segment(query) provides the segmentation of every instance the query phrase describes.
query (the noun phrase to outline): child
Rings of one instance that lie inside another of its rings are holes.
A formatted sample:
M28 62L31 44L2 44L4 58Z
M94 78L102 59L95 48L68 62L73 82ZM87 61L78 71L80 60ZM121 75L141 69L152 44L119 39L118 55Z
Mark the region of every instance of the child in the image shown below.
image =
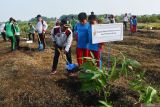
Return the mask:
M52 33L53 42L55 43L55 53L53 61L52 72L51 70L51 75L54 75L57 71L57 67L60 54L60 51L59 53L58 49L61 50L64 48L64 52L66 56L69 63L72 64L71 51L71 46L73 38L73 34L71 29L69 27L67 23L67 20L62 20L60 25L60 27L58 22L56 26L56 27L53 28Z
M15 35L15 30L13 25L14 19L12 18L10 18L8 23L7 21L5 25L6 37L10 39L11 43L11 50L14 51L15 51L15 44L16 42L15 37L14 33Z
M130 19L130 29L131 35L136 32L137 20L136 21L135 16L132 16Z
M93 44L92 41L92 25L99 24L97 23L98 19L97 21L97 16L95 15L90 15L89 18L90 22L88 23L90 23L89 32L89 41L88 45L89 53L89 57L93 57L91 56L91 52L93 54L95 59L96 59L97 65L99 68L100 66L100 53L102 48L102 44Z
M135 33L137 30L137 20L136 16L133 16L133 32Z
M90 25L89 24L87 21L87 14L82 12L82 14L81 12L78 16L79 23L76 24L75 29L76 36L77 42L77 47L76 51L77 55L77 61L79 66L83 64L85 61L86 60L82 60L83 58L84 57L88 57L88 51L87 47L88 41L88 29Z
M21 47L19 47L20 39L20 29L16 21L17 20L14 20L14 24L15 34L16 45L15 45L17 50L18 49Z
M41 41L43 45L43 48L44 50L46 45L45 40L45 33L48 27L47 23L43 20L41 15L37 15L37 17L36 17L38 22L36 26L36 30L38 33L38 35L40 39L39 43L40 45L40 41Z
M29 40L34 40L33 41L34 43L35 39L35 32L36 30L34 26L30 23L28 23L29 27L29 35L28 33ZM32 39L31 38L32 35Z

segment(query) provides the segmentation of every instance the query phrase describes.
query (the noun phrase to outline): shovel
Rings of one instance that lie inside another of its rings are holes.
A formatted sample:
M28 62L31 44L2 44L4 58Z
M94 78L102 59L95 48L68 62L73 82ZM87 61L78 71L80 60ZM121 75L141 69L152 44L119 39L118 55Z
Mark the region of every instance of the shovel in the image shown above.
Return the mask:
M69 63L69 62L65 56L64 56L62 52L58 47L58 50L64 60L67 62L66 67L67 71L70 73L74 72L78 67L76 64L73 64Z
M39 45L38 44L38 49L39 51L43 51L44 49L43 45L39 37L39 35L36 37L38 37Z

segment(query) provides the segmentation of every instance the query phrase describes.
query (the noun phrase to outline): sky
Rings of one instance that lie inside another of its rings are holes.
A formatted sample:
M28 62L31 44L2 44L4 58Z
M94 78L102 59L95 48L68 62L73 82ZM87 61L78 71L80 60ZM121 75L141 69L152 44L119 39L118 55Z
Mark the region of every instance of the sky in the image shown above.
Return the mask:
M60 17L61 15L68 14L77 14L80 12L86 12L87 14L91 14L89 13L94 10L95 14L113 14L118 15L126 13L131 13L135 15L152 14L160 14L160 0L0 0L0 22L5 21L6 21L10 18L8 17L12 17L18 20L28 20L34 17L36 17L37 14L41 14L42 16L53 17Z

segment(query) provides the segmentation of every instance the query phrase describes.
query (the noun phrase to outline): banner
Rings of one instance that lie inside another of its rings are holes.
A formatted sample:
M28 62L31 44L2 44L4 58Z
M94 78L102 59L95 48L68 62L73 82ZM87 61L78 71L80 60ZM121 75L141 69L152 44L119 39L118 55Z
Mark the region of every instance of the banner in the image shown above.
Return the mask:
M108 42L117 41L122 41L123 39L123 23L116 23L114 24L100 24L92 25L92 42L93 44L100 43Z

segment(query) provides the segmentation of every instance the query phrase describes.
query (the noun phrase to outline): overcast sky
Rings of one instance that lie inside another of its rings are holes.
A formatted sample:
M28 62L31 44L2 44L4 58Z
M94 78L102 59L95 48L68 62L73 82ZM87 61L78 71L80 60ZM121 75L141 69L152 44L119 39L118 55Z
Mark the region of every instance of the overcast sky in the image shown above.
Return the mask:
M9 17L12 17L16 19L24 20L28 20L34 17L38 14L49 17L58 17L64 14L77 14L82 11L85 12L89 13L88 14L92 11L93 11L97 14L104 14L108 13L117 14L129 13L136 14L160 14L160 0L0 0L0 22L8 20Z

